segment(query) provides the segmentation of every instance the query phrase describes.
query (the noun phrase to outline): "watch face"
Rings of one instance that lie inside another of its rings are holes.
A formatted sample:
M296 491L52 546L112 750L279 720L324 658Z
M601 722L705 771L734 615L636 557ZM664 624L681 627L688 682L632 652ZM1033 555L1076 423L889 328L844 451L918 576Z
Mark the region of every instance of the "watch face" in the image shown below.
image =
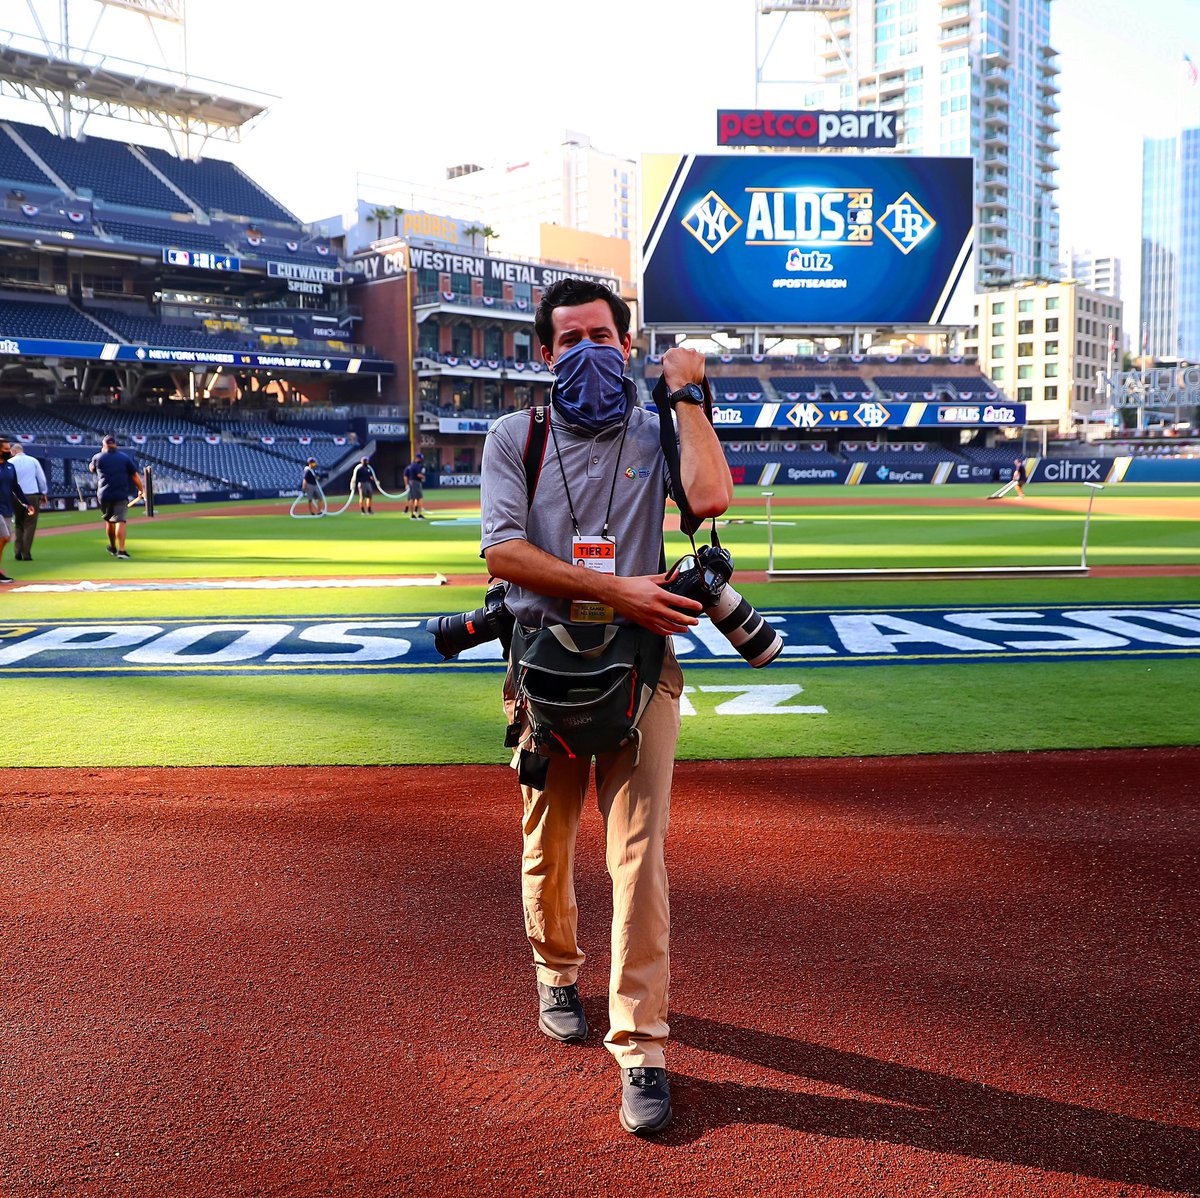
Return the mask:
M694 402L702 404L704 401L704 394L702 388L698 385L690 382L680 389L680 398L686 398L690 399Z

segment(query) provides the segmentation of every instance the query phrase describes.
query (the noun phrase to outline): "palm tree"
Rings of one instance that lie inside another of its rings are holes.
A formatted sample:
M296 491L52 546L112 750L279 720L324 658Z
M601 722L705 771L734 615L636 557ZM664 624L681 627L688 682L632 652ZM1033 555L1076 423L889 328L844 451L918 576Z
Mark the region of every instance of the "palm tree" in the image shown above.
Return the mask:
M498 237L498 232L487 223L481 228L481 233L485 241L485 252L490 252L490 241Z
M485 236L485 227L477 224L473 224L463 229L464 236L471 238L472 245L474 248L476 236Z
M398 206L393 206L391 210L391 215L393 218L393 236L399 238L399 220L405 213L405 209Z
M385 207L376 207L370 214L370 219L376 220L378 229L378 239L382 240L382 229L383 221L389 218L391 212L389 208Z

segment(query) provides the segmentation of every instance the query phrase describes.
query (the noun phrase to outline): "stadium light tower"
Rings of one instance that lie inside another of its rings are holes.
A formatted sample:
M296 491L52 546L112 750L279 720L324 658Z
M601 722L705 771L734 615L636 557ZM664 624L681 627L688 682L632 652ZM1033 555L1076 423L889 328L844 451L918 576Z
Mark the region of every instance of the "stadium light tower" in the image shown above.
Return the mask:
M0 95L41 104L62 137L80 136L90 116L124 120L165 129L181 156L197 153L211 137L237 142L245 128L261 117L275 97L192 76L187 62L186 0L27 0L24 21L16 5L9 4L6 14L14 26L0 30ZM78 32L90 22L90 29L82 41Z
M847 74L851 74L851 66L842 40L836 36L832 24L833 17L849 14L853 5L847 0L756 0L755 23L755 107L760 105L760 90L763 85L774 85L822 82L818 80L799 79L794 76L786 78L771 78L767 76L768 62L777 51L779 40L788 24L789 19L795 15L822 17ZM812 22L806 22L812 31Z

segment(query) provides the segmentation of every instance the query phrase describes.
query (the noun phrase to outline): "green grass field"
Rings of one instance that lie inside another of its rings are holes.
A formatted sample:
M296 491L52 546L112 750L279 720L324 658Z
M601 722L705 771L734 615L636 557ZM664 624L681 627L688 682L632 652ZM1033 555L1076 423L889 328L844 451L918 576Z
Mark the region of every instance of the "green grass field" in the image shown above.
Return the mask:
M775 663L764 671L700 664L686 668L691 710L684 718L680 754L690 758L850 755L1177 744L1200 742L1200 655L1180 657L827 666ZM22 740L22 765L274 764L504 762L498 674L445 665L434 669L270 674L38 674L21 679L22 701L43 716ZM476 493L430 492L431 521L410 521L387 502L376 515L296 521L247 503L238 515L165 507L154 521L137 514L129 528L130 562L109 558L95 513L44 514L32 563L3 562L21 583L326 576L474 575L478 584L449 587L178 591L0 592L0 646L29 622L193 622L411 616L470 609L481 601L485 572L478 557ZM983 497L987 488L862 488L886 506L789 507L788 497L846 500L846 488L776 490L772 520L777 567L946 566L1078 563L1082 515L1037 507L1041 496L1077 497L1083 488L1043 488L1024 505L945 506L947 499ZM759 610L952 606L958 608L1156 603L1190 607L1200 602L1200 576L894 582L738 583ZM1178 513L1177 500L1200 500L1200 487L1121 486L1105 490L1096 501L1088 553L1090 565L1200 565L1200 524ZM740 488L721 536L742 571L766 568L767 537L757 488ZM735 717L717 709L732 699L721 687L789 687L779 711ZM1149 501L1137 514L1122 513L1117 498ZM675 532L668 537L668 556L682 552L687 543Z

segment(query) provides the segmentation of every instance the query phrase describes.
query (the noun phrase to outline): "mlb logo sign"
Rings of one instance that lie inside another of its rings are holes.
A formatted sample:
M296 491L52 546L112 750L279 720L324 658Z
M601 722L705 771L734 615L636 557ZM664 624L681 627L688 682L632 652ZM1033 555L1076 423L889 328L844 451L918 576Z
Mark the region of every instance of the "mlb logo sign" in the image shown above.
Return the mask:
M710 253L714 253L726 243L744 222L715 191L709 191L705 197L690 210L681 223Z
M937 223L909 192L906 192L887 208L876 224L906 256L933 230Z

